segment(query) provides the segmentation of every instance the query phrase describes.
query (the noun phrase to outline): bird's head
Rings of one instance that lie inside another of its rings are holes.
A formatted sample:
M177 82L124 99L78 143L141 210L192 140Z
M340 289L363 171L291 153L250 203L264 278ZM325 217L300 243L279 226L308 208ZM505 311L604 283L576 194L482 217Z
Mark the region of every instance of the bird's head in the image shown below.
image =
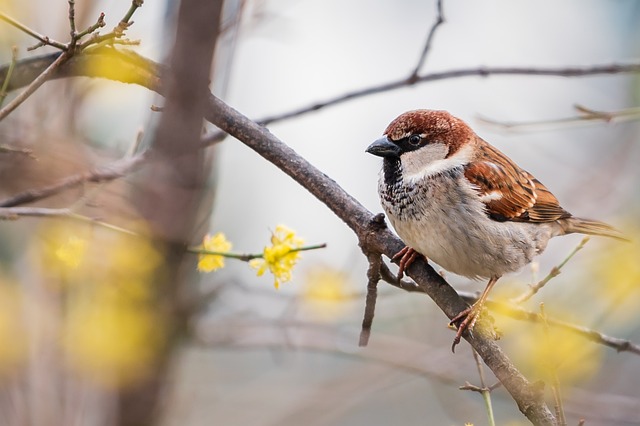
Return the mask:
M475 134L466 123L445 111L429 110L415 110L404 113L392 121L386 129L382 137L373 142L365 151L371 154L382 157L391 162L400 162L404 181L413 180L445 172L451 169L468 163L473 158Z

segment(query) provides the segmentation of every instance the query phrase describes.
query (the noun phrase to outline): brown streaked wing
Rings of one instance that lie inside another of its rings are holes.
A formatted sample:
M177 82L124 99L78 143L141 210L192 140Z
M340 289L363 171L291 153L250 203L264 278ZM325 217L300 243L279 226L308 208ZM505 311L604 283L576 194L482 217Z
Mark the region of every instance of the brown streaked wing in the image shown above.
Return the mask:
M519 167L498 150L482 140L478 147L478 153L477 160L468 164L465 168L465 175L469 181L477 187L480 195L486 197L484 201L487 209L487 214L493 219L500 221L508 220L513 221L547 222L571 216L568 212L561 208L557 200L549 190L530 174Z

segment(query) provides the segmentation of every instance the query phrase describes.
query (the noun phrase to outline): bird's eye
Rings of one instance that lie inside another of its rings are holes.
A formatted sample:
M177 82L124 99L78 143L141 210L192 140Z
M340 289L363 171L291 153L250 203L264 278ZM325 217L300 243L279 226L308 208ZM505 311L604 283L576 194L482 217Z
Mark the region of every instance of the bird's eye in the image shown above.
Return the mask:
M420 135L416 134L414 134L410 136L408 140L409 144L413 146L417 146L421 143L422 139Z

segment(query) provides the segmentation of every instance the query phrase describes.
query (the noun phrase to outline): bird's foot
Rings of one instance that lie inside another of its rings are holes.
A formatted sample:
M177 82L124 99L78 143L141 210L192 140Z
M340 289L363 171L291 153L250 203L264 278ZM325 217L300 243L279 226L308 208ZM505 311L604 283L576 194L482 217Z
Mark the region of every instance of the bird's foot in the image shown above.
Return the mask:
M475 303L461 312L452 319L449 324L451 326L456 326L457 330L451 349L455 354L455 347L460 343L462 335L467 329L469 333L472 333L474 327L478 319L483 308L482 304Z
M409 246L405 246L405 247L393 256L392 259L393 262L398 262L399 268L397 277L398 281L402 279L404 275L404 271L421 255Z

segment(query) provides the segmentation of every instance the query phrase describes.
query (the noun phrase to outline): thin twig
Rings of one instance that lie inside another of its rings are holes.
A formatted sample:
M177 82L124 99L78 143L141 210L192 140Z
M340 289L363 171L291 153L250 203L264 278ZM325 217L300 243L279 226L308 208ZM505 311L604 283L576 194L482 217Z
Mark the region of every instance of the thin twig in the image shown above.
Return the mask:
M2 87L0 90L0 107L1 107L8 93L7 90L13 71L17 62L18 54L18 50L16 46L12 46L12 59L9 66L7 73L3 82Z
M442 80L469 77L486 77L500 75L525 76L553 76L568 77L589 76L605 74L633 73L640 72L640 63L623 64L613 63L609 64L581 67L536 68L530 67L487 67L465 68L430 73L420 76L414 80L410 80L405 77L378 85L360 89L303 107L283 113L264 118L258 122L264 125L290 118L296 117L328 107L355 99L376 94L387 92L415 84L431 82Z
M0 13L0 19L8 23L21 31L38 40L43 45L49 45L64 51L68 47L64 44L53 40L46 36L40 34L21 23L1 12Z
M369 266L367 273L368 282L364 316L363 318L359 340L359 346L364 347L368 345L374 316L377 297L377 285L380 279L380 270L382 263L382 259L380 253L371 253L367 255Z
M23 155L28 157L32 159L36 159L38 158L34 155L32 150L27 148L17 148L6 145L0 145L0 153L11 153Z
M490 119L482 116L476 117L480 122L493 127L498 130L523 132L532 131L536 131L559 128L565 126L574 126L578 124L597 123L595 122L616 123L637 120L640 118L640 108L637 107L614 111L595 111L579 105L573 106L582 114L577 116L549 120L545 120L521 122L507 122Z
M481 360L477 352L472 347L472 353L475 361L479 376L481 385L481 390L480 392L483 398L487 412L488 418L489 426L495 426L495 419L494 417L491 399L491 389L486 385L486 381L485 377L484 370Z
M566 419L564 411L559 378L557 372L557 366L555 362L547 360L544 363L549 365L549 372L551 376L551 385L554 401L554 408L558 426L567 426ZM549 325L544 307L544 303L540 303L540 318L543 325L543 329L546 341L546 345L549 349L552 345L549 334Z
M52 217L69 216L73 213L71 209L63 208L59 209L53 208L27 207L13 207L11 208L0 208L0 220L14 220L20 217Z
M124 32L134 23L130 21L133 15L138 8L142 7L144 0L132 0L130 7L123 18L119 21L118 25L114 28L113 33L117 39L124 34Z
M409 76L409 80L418 80L419 72L422 67L431 48L432 43L436 32L439 26L445 22L443 13L443 9L442 0L437 0L437 17L430 30L422 52L417 64L413 71Z
M528 300L533 296L541 289L552 279L560 274L561 270L577 252L581 250L586 244L590 240L590 236L585 236L580 242L568 255L561 263L553 267L548 274L544 278L534 285L529 285L527 290L520 295L512 299L511 302L516 304L520 304Z
M97 21L92 25L83 31L79 33L76 35L76 39L79 40L88 35L93 33L100 28L104 27L106 24L104 18L105 18L105 14L104 13L100 13L100 14Z
M4 119L29 97L43 84L50 78L56 69L62 65L65 61L69 59L70 55L67 51L64 51L37 77L33 80L29 86L8 104L0 110L0 122Z
M125 15L121 20L120 22L129 23L130 20L135 12L138 8L142 7L144 0L132 0L131 6Z
M614 349L618 352L629 352L640 356L640 345L634 343L629 340L607 335L598 331L582 326L551 318L547 318L547 323L552 326L566 330L576 334L588 340ZM486 306L492 308L494 312L506 315L517 320L523 320L538 323L541 321L538 313L532 312L510 303L501 302L489 299L486 303ZM478 298L477 293L465 292L457 293L468 303L474 303Z
M71 47L75 46L75 41L77 41L77 37L75 19L75 0L68 0L68 17L70 29L70 33Z
M241 261L248 262L255 259L264 258L264 253L242 254L238 253L208 250L197 247L189 247L185 250L190 253L205 255L212 255L235 259ZM306 246L295 248L291 248L289 252L297 252L314 250L324 248L326 248L326 243L319 244Z
M87 182L97 183L109 181L123 177L141 165L147 158L146 152L142 152L133 156L124 158L103 166L97 168L92 171L81 173L64 178L48 186L25 191L0 201L0 207L12 207L37 201L44 199Z

